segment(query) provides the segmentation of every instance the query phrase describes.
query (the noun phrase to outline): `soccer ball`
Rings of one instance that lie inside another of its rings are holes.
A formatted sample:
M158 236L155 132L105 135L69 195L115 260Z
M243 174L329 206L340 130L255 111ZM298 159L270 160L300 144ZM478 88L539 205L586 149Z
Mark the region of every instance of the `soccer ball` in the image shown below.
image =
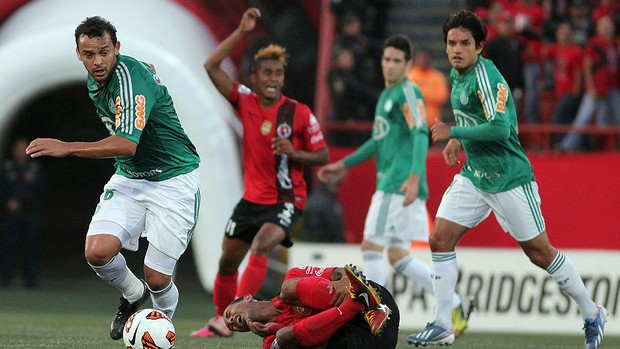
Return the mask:
M124 326L123 335L124 342L128 349L168 349L173 347L176 338L175 329L171 321L163 312L153 309L142 309L131 315Z

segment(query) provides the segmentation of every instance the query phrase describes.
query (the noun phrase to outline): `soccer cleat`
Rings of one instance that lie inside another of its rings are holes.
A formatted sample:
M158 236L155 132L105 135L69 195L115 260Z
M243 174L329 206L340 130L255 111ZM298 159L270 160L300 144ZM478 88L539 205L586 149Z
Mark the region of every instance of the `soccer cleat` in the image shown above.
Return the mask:
M379 335L383 330L389 318L391 313L391 309L387 306L383 304L379 304L377 308L370 310L364 311L364 317L366 321L369 325L371 330L371 334L375 335Z
M150 293L144 281L141 280L144 286L144 290L142 295L140 299L133 303L129 303L129 301L123 297L120 298L120 304L117 311L115 317L110 326L110 336L113 340L117 340L123 338L123 329L129 317L138 310L138 307L145 302L150 295Z
M464 333L468 326L468 320L473 310L475 310L476 305L475 298L471 296L460 296L461 300L461 305L457 307L452 310L452 316L453 330L455 337L459 337Z
M439 326L434 321L428 324L427 324L426 328L419 333L414 335L409 335L407 338L408 343L417 346L447 346L452 345L455 339L455 335L451 329L444 329L443 327Z
M229 329L224 320L223 316L214 316L216 317L210 319L207 324L208 329L215 333L217 335L221 337L229 337L233 336L234 332L233 331Z
M352 299L363 304L367 310L372 310L377 308L381 303L381 298L377 291L367 281L362 272L353 265L349 264L344 266L345 273L350 283L349 291L351 294Z
M586 319L583 328L585 332L585 349L594 349L598 348L602 346L604 335L604 329L608 316L608 311L602 306L598 304L598 311L597 316L593 319Z

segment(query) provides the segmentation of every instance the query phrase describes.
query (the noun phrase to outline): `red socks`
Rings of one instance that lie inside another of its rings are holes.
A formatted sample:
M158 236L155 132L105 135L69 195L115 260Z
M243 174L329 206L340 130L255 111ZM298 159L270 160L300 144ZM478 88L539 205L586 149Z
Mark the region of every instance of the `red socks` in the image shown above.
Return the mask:
M360 303L356 302L351 299L348 299L338 307L331 308L304 319L293 326L293 333L299 344L305 347L311 347L327 341L334 335L334 333L354 317L359 314L364 310L364 306Z
M242 276L236 293L238 298L247 294L255 295L259 290L263 283L267 273L267 265L268 259L267 257L250 254L249 261L247 266Z
M224 275L217 273L214 283L213 298L215 306L216 314L218 316L222 316L226 308L235 298L233 295L235 295L237 290L237 286L238 272L233 275Z
M330 282L329 280L319 277L307 277L299 280L296 286L296 292L298 300L303 304L310 308L321 310L328 309L333 307L329 304L333 298L333 295L329 293L327 288Z

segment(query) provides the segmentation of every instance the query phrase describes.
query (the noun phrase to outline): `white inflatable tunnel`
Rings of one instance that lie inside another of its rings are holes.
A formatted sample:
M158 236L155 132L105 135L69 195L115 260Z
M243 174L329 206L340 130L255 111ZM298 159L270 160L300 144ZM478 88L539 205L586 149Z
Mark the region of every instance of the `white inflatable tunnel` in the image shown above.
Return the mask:
M81 62L77 60L73 35L76 26L86 17L98 15L110 20L118 30L117 36L121 44L121 53L152 63L173 97L174 103L186 131L197 147L202 159L201 170L202 193L201 212L192 245L201 284L211 292L220 254L225 223L242 193L242 177L237 138L240 127L231 107L215 89L202 67L204 60L217 43L208 30L194 15L177 4L163 0L111 0L100 2L65 0L40 0L30 2L13 13L0 28L0 74L2 81L0 85L0 137L6 137L7 127L16 116L20 107L42 93L68 83L85 82L87 74ZM232 67L229 63L226 67L232 73Z

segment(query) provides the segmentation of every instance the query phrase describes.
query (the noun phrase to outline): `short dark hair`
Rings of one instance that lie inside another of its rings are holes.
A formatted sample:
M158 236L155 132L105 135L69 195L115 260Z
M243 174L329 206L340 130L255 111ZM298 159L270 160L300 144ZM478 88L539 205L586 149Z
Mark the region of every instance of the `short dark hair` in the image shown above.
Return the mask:
M110 22L103 18L99 16L92 17L88 17L78 25L74 33L77 46L79 42L79 38L84 34L90 38L99 37L103 37L106 32L110 35L111 41L115 46L117 42L116 32L116 28Z
M396 34L387 38L384 42L383 48L392 47L399 50L403 51L405 56L405 61L409 61L412 55L412 44L410 39L406 35L402 34Z
M444 24L443 28L444 38L444 43L447 44L447 35L450 30L456 28L461 28L469 30L472 34L477 48L486 40L487 31L486 26L481 18L473 12L465 10L460 11L449 16L449 17Z

